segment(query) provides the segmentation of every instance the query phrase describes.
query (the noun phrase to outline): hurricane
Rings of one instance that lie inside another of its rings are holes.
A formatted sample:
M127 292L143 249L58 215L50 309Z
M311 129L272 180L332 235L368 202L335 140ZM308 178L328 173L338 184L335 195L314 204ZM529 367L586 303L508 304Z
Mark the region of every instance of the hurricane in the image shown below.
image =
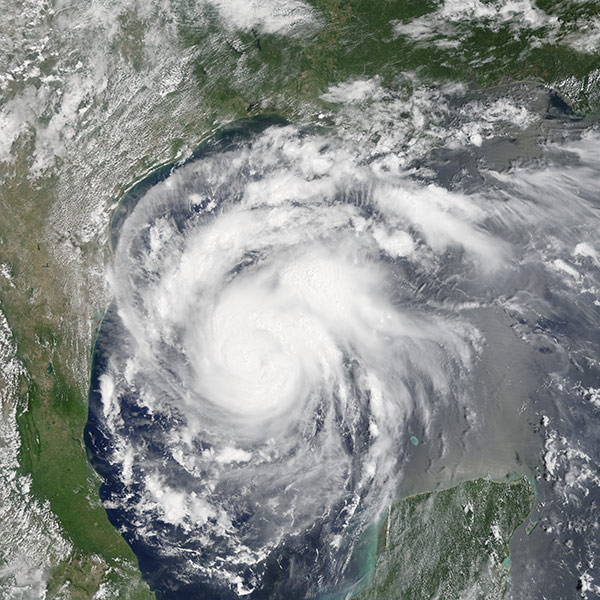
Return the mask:
M525 330L530 309L545 302L535 274L543 271L561 282L560 245L542 250L535 243L537 229L552 233L591 211L585 198L570 190L571 177L538 163L506 172L480 170L488 182L477 190L449 189L428 169L406 169L383 155L369 156L325 127L305 129L286 123L236 123L208 141L187 161L167 168L134 190L113 221L113 262L108 278L114 299L100 329L95 352L86 440L92 464L105 477L101 497L111 519L136 553L147 581L166 598L293 598L342 597L365 576L364 553L387 509L416 471L412 458L419 440L431 446L425 469L442 479L443 465L458 464L466 452L484 448L499 412L491 414L487 397L498 398L498 386L489 362L503 360L525 369L548 357L537 348L545 332L515 334L514 324ZM517 377L506 385L512 397L500 407L510 416L530 391ZM560 190L564 203L549 211L543 191Z

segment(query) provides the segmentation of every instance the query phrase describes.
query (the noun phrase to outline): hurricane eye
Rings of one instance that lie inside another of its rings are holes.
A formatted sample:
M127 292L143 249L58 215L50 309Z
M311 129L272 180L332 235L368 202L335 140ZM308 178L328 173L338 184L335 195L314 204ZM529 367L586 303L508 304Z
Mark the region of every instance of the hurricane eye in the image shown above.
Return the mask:
M315 145L292 128L285 129L287 155L269 146L273 131L219 149L218 144L141 198L119 230L112 277L115 298L98 342L94 376L97 385L90 402L101 417L99 427L110 443L105 459L112 465L108 493L121 508L118 518L133 532L137 522L152 530L152 555L159 558L184 533L188 549L196 554L191 575L188 559L179 561L159 585L173 585L188 576L206 590L238 589L238 593L261 588L267 558L295 554L288 545L321 526L323 536L303 559L315 564L315 577L334 587L347 576L342 566L354 550L355 542L375 523L398 484L407 445L406 422L425 418L432 398L439 404L452 403L460 373L473 358L473 330L458 319L416 304L417 296L405 282L407 268L424 271L416 252L418 240L386 206L393 193L404 203L411 192L379 184L367 165L355 163L356 181L336 169L336 160L347 161L347 153L333 137ZM210 190L215 171L226 184Z

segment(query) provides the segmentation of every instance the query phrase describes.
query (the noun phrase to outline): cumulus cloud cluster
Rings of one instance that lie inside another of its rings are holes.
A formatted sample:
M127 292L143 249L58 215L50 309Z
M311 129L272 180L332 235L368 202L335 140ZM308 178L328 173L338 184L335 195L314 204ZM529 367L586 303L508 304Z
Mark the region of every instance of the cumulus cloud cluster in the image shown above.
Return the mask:
M452 248L465 255L463 259L484 272L497 268L506 248L478 226L483 214L468 197L450 194L432 185L424 189L383 180L368 167L359 165L344 145L324 136L302 136L294 127L272 127L252 141L223 152L211 154L181 169L149 191L123 224L111 277L120 329L109 350L110 358L99 378L104 425L112 438L122 481L143 494L136 510L184 528L206 542L201 563L209 578L226 577L233 583L243 564L257 564L288 535L303 533L318 519L332 519L331 538L349 528L357 532L373 521L394 493L406 438L406 420L414 412L427 424L433 396L441 403L460 393L455 383L472 358L476 333L460 319L408 304L409 289L402 290L403 265L429 272L438 254ZM139 423L124 417L125 402L144 409L147 419L169 414L170 424L158 436L161 448L182 473L176 479L153 454ZM368 517L354 515L358 506L372 506ZM351 552L351 537L344 543Z
M108 482L104 500L130 542L143 545L145 554L174 560L169 585L186 581L241 595L262 589L269 559L291 542L303 546L296 559L315 576L302 579L305 593L339 586L359 539L387 507L401 482L410 421L426 433L442 407L472 404L484 391L475 389L474 368L485 337L463 312L494 302L518 311L523 303L540 307L544 301L513 293L521 271L541 262L553 278L555 258L520 243L534 223L552 233L565 219L582 217L587 200L572 189L567 174L559 169L486 174L494 182L486 196L449 191L433 183L423 184L361 158L362 153L326 132L305 133L291 126L270 126L248 138L242 124L143 194L121 225L110 280L115 302L104 324L97 351L88 442ZM555 206L552 188L560 190L564 205Z

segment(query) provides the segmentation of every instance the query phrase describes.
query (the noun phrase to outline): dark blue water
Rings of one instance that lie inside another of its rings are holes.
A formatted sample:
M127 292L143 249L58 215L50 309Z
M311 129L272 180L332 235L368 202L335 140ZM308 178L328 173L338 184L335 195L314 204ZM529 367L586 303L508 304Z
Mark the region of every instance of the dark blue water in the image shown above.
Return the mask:
M501 476L519 471L535 474L539 499L527 525L540 521L530 535L521 527L511 544L513 598L588 598L599 553L595 523L600 500L598 425L600 410L592 390L600 388L598 265L593 257L573 258L573 253L551 254L556 239L572 250L578 242L599 243L592 220L598 218L599 200L589 172L571 153L554 154L516 140L509 149L486 146L457 151L439 150L418 166L412 179L427 184L433 182L447 189L494 198L498 190L524 202L525 218L509 223L501 209L490 208L486 229L513 244L512 269L486 285L466 268L460 250L445 252L434 277L402 259L394 263L398 303L437 306L440 312L471 298L479 305L462 313L484 334L486 340L472 377L473 404L436 405L427 427L416 414L399 425L408 444L397 459L405 474L398 493L410 493L482 475ZM189 567L213 563L227 551L227 539L213 539L210 547L180 526L163 521L139 522L138 503L144 500L144 467L159 464L165 486L191 493L202 485L203 473L190 473L172 455L168 436L187 419L174 402L169 411L150 412L139 404L134 387L118 397L121 437L131 439L143 450L144 461L133 461L131 480L125 485L121 465L114 459L119 450L109 430L100 391L101 378L115 362L124 371L133 341L126 338L117 305L113 303L101 324L94 351L85 440L91 464L104 480L100 493L109 518L136 554L143 575L159 598L227 600L240 597L230 582ZM239 580L254 590L248 597L260 599L335 597L369 574L374 554L373 531L343 529L343 501L319 516L301 533L285 538L258 564L239 569ZM547 198L548 191L517 198L509 183L495 181L490 172L506 173L518 162L550 179L569 160L579 171L579 179L555 181L581 200L581 219L576 215L532 217L529 225L527 220ZM283 124L273 117L235 123L206 142L185 164L243 146L271 125ZM184 165L171 164L163 167L135 186L124 199L112 223L112 247L118 246L121 227L144 196ZM549 139L580 135L588 124L574 126L572 115L549 96L545 131ZM205 206L180 203L168 216L183 235L189 222L209 218L201 214ZM345 452L359 456L369 436L366 416L354 432L345 434ZM351 560L345 566L335 565L330 541L343 532ZM576 265L583 283L579 288L561 273L555 257ZM237 511L233 527L251 532L253 508ZM167 378L178 379L181 357L176 351L165 357ZM261 255L247 255L237 268L239 273L260 263ZM211 451L211 441L195 441L197 454ZM244 507L243 490L230 489L230 498ZM147 252L152 242L141 234L139 252ZM376 212L368 204L363 211L365 220L376 219ZM315 437L322 434L316 419ZM345 424L340 414L338 425L342 431ZM409 443L414 434L420 445ZM456 398L462 385L457 381Z

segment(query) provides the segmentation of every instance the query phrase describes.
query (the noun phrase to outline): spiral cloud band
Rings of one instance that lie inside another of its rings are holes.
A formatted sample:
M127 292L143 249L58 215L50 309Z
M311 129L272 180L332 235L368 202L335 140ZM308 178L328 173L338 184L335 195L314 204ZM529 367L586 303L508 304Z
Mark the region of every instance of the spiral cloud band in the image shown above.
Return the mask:
M321 133L304 133L291 126L270 126L249 134L242 125L145 190L121 221L110 282L116 298L103 324L96 351L87 442L96 468L104 475L103 499L112 519L136 551L150 583L175 597L233 598L250 594L254 597L311 597L341 589L352 581L353 556L366 531L378 521L399 488L411 425L426 434L436 415L474 395L472 370L481 349L482 333L463 316L462 308L485 304L489 277L505 282L515 250L502 232L509 217L512 226L531 217L517 201L506 211L486 209L473 198L430 184L418 184L383 161L366 162L343 142ZM301 584L292 574L302 570Z

